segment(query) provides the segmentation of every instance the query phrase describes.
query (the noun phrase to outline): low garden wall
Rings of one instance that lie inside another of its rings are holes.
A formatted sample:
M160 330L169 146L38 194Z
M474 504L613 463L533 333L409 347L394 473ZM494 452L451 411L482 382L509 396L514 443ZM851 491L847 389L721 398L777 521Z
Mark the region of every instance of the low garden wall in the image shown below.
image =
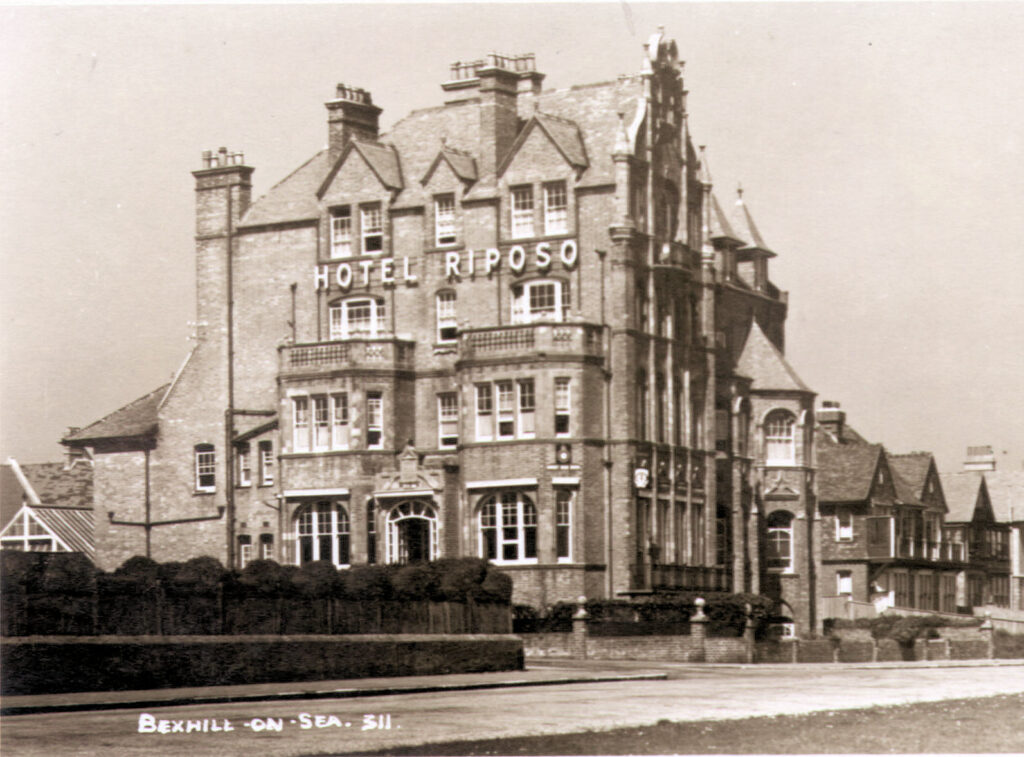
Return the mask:
M650 605L627 608L618 602L583 602L570 617L562 606L545 618L530 618L529 628L553 626L561 630L520 633L527 657L608 660L640 660L685 662L751 663L855 663L1024 657L1024 638L993 629L991 624L968 618L947 620L893 615L879 619L835 622L825 638L773 640L758 633L757 617L748 603L746 621L739 627L725 623L713 624L710 602L707 615L703 598L694 600L695 613L686 620L664 620L668 610L677 611L663 602L654 614ZM623 620L631 611L635 617L646 613L651 616L647 622ZM592 616L587 607L593 607L598 617ZM946 627L943 622L957 622Z
M523 641L513 635L310 635L251 635L243 637L207 636L26 637L0 639L0 695L148 689L258 683L513 670L523 669Z

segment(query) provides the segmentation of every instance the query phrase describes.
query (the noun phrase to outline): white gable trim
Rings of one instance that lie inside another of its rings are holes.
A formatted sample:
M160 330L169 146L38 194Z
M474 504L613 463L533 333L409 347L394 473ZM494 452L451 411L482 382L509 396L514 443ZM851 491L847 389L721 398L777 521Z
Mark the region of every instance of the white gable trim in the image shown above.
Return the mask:
M31 483L25 475L17 462L13 457L9 457L6 464L10 465L30 504L37 505L42 504Z

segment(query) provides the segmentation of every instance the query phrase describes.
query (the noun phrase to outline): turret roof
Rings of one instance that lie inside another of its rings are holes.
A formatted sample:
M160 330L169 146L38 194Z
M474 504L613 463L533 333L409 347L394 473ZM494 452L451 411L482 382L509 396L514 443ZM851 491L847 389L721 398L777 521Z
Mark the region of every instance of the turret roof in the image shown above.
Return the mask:
M766 336L754 319L736 367L736 372L753 380L752 390L785 390L811 392L775 345Z

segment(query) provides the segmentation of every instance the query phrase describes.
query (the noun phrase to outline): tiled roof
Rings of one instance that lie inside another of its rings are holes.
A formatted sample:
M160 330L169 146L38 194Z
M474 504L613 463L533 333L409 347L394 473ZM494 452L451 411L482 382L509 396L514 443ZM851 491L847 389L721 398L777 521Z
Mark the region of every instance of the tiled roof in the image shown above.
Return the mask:
M966 523L972 520L979 497L979 493L982 482L982 474L974 471L960 471L949 473L941 473L940 477L948 508L946 522Z
M903 504L922 504L919 498L915 492L914 487L909 483L890 465L890 471L896 495L897 501ZM887 460L891 459L887 455Z
M997 521L1005 523L1024 521L1024 471L1018 471L997 470L983 472L989 497Z
M923 495L926 482L933 458L930 452L916 452L901 454L887 454L891 470L909 484L915 497L919 500Z
M421 183L426 184L438 165L442 160L448 163L454 173L462 180L468 182L474 182L478 177L475 159L470 155L459 152L444 146L439 152L421 179Z
M66 469L63 463L20 464L20 468L29 481L41 504L68 507L91 508L93 503L93 468L91 463L82 461Z
M716 196L712 192L711 197L712 204L710 236L713 238L726 238L734 240L738 242L744 241L738 237L730 224L726 214L721 207Z
M748 242L752 242L754 246L765 251L769 249L766 245L753 219L745 202L740 195L736 201L733 216L733 228L737 230L743 240Z
M544 129L569 162L578 168L585 168L588 164L586 150L580 132L579 126L573 121L539 112L535 114L535 119Z
M360 142L360 150L388 186L402 188L394 202L394 207L413 207L425 204L429 199L419 181L403 182L402 177L425 177L441 150L447 150L446 157L461 177L475 176L476 182L466 199L492 196L496 187L495 175L480 175L472 157L479 158L480 140L479 99L470 99L460 103L414 111L395 123L390 132L380 135L380 145L363 150L367 143ZM531 98L536 105L538 121L572 163L583 169L576 186L596 186L614 183L614 169L611 157L619 125L618 112L624 112L626 124L633 120L642 102L642 88L639 77L623 77L617 81L549 91ZM321 151L254 202L242 218L241 227L314 219L319 213L316 194L332 166L327 166L327 152Z
M881 445L861 443L845 444L835 444L828 435L816 434L817 449L816 458L818 471L817 478L819 502L866 502L870 494L874 477L883 449Z
M148 436L155 435L157 428L157 412L159 404L171 384L167 384L142 397L68 436L62 440L62 444L77 443L87 443L91 441L106 439L117 439Z
M31 510L44 524L74 552L83 552L92 560L95 556L93 509L32 506Z
M328 152L323 150L312 157L305 163L271 188L267 194L257 199L244 214L240 222L240 226L250 226L318 218L319 210L316 192L328 171Z
M394 149L390 146L353 140L354 149L358 150L384 185L391 189L401 189L404 183L398 157Z
M788 363L782 354L767 338L754 319L736 367L737 374L753 379L752 390L793 390L805 392L811 392Z

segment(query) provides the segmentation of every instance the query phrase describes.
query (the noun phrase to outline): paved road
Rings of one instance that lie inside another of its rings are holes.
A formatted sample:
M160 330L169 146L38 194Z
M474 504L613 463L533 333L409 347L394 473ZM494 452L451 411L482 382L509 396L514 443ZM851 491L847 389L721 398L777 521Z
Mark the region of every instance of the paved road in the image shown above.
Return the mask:
M649 724L664 718L676 721L743 717L1024 692L1024 670L1021 666L976 668L844 668L837 666L778 666L738 667L663 665L655 667L669 673L669 680L574 684L547 687L379 696L359 699L247 703L159 708L149 711L155 728L165 719L169 728L187 728L189 719L207 727L206 732L139 733L141 710L21 715L2 719L2 750L5 757L18 755L187 756L270 755L278 757L316 753L356 752L396 745L471 738L566 732ZM252 730L269 718L281 718L282 731ZM391 727L363 729L365 714L374 715L374 724ZM233 730L213 732L212 727L223 728L227 720Z

